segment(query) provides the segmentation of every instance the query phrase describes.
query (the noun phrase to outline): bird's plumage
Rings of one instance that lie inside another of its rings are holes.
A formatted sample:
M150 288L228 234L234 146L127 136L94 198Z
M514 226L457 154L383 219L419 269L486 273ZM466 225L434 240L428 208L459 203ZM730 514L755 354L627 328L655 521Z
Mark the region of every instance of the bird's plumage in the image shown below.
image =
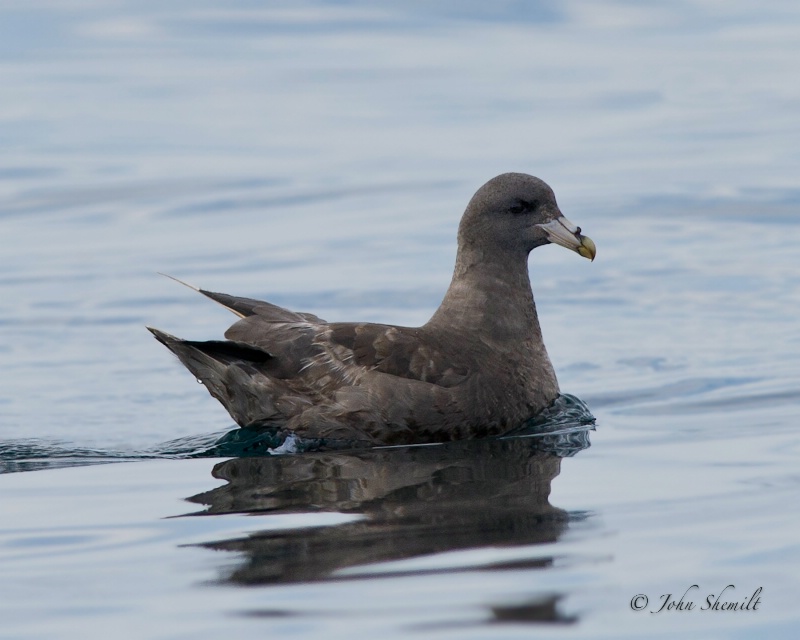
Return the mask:
M311 314L294 312L263 301L198 290L241 317L225 334L226 341L188 342L151 328L157 339L167 346L228 410L237 423L243 426L279 426L310 437L368 441L377 445L441 441L495 434L514 428L549 405L559 395L558 383L543 343L528 276L527 255L533 248L554 241L594 258L594 244L560 214L551 189L539 179L523 174L502 174L482 187L470 201L459 228L459 249L453 279L441 305L429 322L418 329L370 323L329 323Z

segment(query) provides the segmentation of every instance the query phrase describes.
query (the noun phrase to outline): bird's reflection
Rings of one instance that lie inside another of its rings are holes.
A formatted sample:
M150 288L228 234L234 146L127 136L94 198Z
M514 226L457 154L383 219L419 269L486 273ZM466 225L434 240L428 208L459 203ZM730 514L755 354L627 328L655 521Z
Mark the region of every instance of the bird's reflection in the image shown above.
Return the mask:
M549 504L551 482L560 472L561 458L588 446L588 431L583 430L567 434L451 443L446 445L422 446L232 459L215 465L212 474L228 483L188 499L207 506L202 515L241 513L252 514L334 512L360 515L359 519L335 525L261 531L240 539L206 542L204 547L241 553L245 560L222 580L235 584L256 585L355 579L376 575L367 566L445 552L487 547L545 544L556 541L575 516ZM526 559L450 569L446 571L534 569L549 567L554 559L547 554L526 555ZM444 571L440 569L404 569L379 572L384 577Z

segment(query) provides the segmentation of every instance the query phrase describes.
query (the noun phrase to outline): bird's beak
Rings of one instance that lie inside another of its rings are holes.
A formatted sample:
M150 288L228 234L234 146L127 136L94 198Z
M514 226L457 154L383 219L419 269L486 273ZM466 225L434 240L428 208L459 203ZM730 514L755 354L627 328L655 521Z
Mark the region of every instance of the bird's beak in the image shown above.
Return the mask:
M560 216L551 222L537 225L545 231L549 241L579 253L580 255L593 261L596 255L596 247L594 242L589 237L581 235L581 229L564 217Z

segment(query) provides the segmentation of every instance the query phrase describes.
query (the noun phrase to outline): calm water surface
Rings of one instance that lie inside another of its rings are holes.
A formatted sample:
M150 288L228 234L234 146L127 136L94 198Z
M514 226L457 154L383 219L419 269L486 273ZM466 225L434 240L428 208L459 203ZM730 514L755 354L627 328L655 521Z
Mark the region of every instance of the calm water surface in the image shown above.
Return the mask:
M108 633L121 638L302 637L617 637L795 638L800 622L795 603L800 592L800 436L800 277L796 245L800 233L799 10L784 3L473 3L247 2L0 3L0 426L0 638L81 638ZM535 251L529 264L543 331L564 392L580 397L597 419L597 430L573 427L546 436L436 446L246 457L212 443L233 427L227 414L144 329L146 323L191 339L218 338L233 318L224 310L157 274L160 270L209 289L262 298L330 319L422 324L437 306L450 279L458 220L469 197L487 179L509 169L537 174L554 186L562 211L598 243L594 264L554 246ZM756 611L704 611L729 584L721 601L759 602ZM667 593L685 606L657 613Z

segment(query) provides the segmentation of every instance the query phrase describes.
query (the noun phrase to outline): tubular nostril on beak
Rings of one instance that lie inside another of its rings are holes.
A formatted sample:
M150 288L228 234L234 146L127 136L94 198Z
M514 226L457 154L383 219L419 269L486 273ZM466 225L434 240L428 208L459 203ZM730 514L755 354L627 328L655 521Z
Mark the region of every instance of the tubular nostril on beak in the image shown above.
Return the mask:
M588 259L593 260L596 255L596 248L593 241L589 238L582 235L582 229L562 216L552 221L538 225L541 228L546 232L548 240L553 243L577 252Z

